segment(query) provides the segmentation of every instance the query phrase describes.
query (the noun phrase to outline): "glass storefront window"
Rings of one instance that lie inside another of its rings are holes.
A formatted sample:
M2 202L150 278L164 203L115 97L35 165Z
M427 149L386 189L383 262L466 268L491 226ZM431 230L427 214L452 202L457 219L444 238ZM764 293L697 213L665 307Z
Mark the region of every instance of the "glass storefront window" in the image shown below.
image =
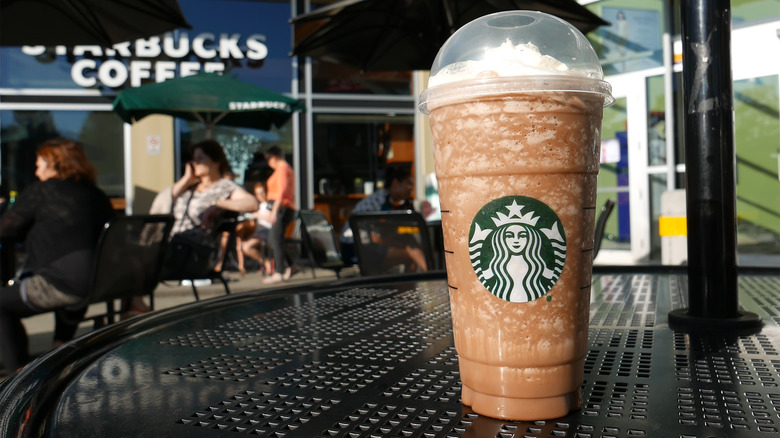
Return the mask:
M354 68L321 60L312 59L312 89L314 93L344 94L399 95L411 95L411 72L407 71L391 72L362 72Z
M213 61L221 61L224 65L224 71L241 80L281 93L290 93L292 84L291 51L291 27L289 23L291 16L290 3L286 1L244 0L179 0L183 13L194 29L188 31L190 38L195 38L198 34L207 33L214 34L216 40L221 41L225 38L221 35L239 36L236 55L220 59L219 53ZM211 45L219 50L230 45L219 42ZM196 61L200 58L190 54L191 60ZM244 55L241 59L237 57L239 51Z
M600 28L589 33L588 37L599 56L605 75L610 75L630 72L662 66L663 62L663 55L662 38L664 26L664 2L660 0L647 0L640 3L623 0L607 0L588 5L589 8L611 24Z
M314 192L320 196L337 195L366 194L366 183L381 184L385 167L390 163L414 163L413 116L385 116L329 115L321 114L315 116L314 131L314 184Z
M211 137L221 144L226 155L235 181L248 187L250 183L267 180L271 172L262 155L263 148L274 144L279 146L286 154L289 163L294 164L291 159L292 151L292 121L288 122L280 128L269 131L216 125L212 129ZM205 125L198 122L182 121L180 134L182 149L181 163L185 163L191 159L191 146L207 138Z
M780 181L778 175L780 171L780 103L778 99L780 92L778 75L734 81L735 134L737 191L738 247L740 258L740 264L762 264L761 259L767 255L780 255Z
M165 35L116 45L110 49L96 46L56 47L0 47L0 65L14 67L0 69L0 89L97 90L105 94L112 94L116 90L202 71L230 72L232 76L277 92L291 92L292 69L289 54L291 47L289 18L291 10L288 2L243 0L179 0L182 12L194 29L177 31Z
M314 171L312 184L315 202L314 208L326 214L337 233L341 232L353 208L359 201L382 187L385 170L390 163L408 167L414 172L414 116L408 116L336 114L315 114L314 119L313 164Z
M38 179L34 176L37 147L46 140L57 137L66 137L81 143L88 158L97 169L98 185L109 197L124 198L124 168L123 125L119 117L111 111L30 110L1 110L0 115L0 125L3 129L0 133L0 158L3 190L21 190Z

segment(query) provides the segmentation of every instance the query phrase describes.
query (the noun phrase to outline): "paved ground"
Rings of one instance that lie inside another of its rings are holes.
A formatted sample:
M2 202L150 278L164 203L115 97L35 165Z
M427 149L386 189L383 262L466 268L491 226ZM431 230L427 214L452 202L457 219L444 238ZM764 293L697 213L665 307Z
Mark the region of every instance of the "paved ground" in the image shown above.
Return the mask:
M29 318L23 319L30 341L30 353L35 356L45 353L51 349L54 322L53 313L49 312ZM189 285L161 284L155 291L155 310L161 310L191 302L195 300L192 289ZM272 290L280 285L264 285L261 276L256 272L249 273L244 276L237 272L226 272L226 276L230 279L229 286L232 294L262 289ZM333 281L336 277L333 271L316 269L316 279L312 275L311 268L304 267L303 271L294 276L289 280L280 284L284 286L300 284L312 284ZM201 300L205 300L225 295L225 290L221 283L196 286ZM341 278L360 276L357 267L342 269ZM99 314L105 311L105 305L101 303L92 305L86 315ZM77 336L92 331L92 322L84 322L80 326ZM0 381L8 374L0 370Z

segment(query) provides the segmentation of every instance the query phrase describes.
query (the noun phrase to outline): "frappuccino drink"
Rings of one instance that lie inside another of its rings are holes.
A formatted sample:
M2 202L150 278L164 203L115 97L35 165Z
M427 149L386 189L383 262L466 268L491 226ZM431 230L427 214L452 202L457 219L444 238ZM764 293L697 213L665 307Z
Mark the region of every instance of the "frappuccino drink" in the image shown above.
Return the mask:
M580 389L586 352L593 249L596 185L599 160L602 107L612 102L611 89L604 79L597 58L586 38L569 24L550 15L531 11L512 11L481 17L455 33L442 48L433 65L428 89L421 96L420 110L430 115L436 173L438 179L455 344L459 359L463 402L479 414L510 420L541 420L561 417L581 406Z

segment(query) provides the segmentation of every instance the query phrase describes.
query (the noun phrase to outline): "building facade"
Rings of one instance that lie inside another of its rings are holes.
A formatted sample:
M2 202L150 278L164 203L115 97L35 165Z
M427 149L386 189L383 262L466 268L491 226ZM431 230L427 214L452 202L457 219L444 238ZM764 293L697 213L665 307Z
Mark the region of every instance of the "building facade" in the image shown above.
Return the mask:
M425 72L365 72L321 60L289 56L293 39L289 18L322 5L317 1L180 0L180 6L193 28L111 47L0 47L0 181L4 191L21 190L33 181L35 147L47 138L60 135L80 140L99 172L99 184L126 213L145 213L157 191L175 181L188 157L188 147L206 136L203 124L154 115L130 125L123 123L111 109L114 97L122 89L201 71L218 71L304 101L308 111L297 114L282 128L267 131L217 126L211 135L224 145L237 180L246 183L263 177L265 170L257 153L265 144L280 144L297 173L296 197L299 207L324 210L338 230L355 203L380 186L385 167L394 162L412 167L416 177L416 197L423 200L434 176L426 118L415 111L416 97L428 81ZM663 246L658 224L662 215L661 194L685 187L685 163L680 110L682 99L679 0L606 0L580 1L611 24L589 33L617 101L605 110L598 204L612 198L617 205L608 222L598 263L660 263ZM777 265L780 254L780 73L780 0L733 0L732 60L734 85L739 247L741 263Z

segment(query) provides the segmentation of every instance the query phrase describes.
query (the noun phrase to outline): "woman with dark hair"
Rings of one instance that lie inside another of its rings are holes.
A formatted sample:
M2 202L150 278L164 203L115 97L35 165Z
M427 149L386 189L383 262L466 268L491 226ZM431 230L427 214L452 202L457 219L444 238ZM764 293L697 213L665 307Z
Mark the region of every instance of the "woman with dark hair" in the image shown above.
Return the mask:
M259 206L254 196L246 191L230 177L232 173L222 147L216 140L209 139L193 144L191 160L186 163L182 177L171 186L165 188L157 194L149 211L150 214L173 214L174 220L171 237L178 236L186 242L206 248L217 249L217 238L214 234L214 222L219 212L226 210L240 213L256 211ZM162 275L163 279L179 279L182 275L182 271L192 267L191 259L178 260L174 256L174 261L164 263ZM143 298L138 296L133 298L122 317L129 317L150 310ZM213 264L205 268L198 266L192 269L198 271L208 269L221 272L222 267L210 259L202 259L204 263ZM169 248L169 256L173 255Z
M0 288L0 354L7 371L13 372L28 362L28 340L21 319L32 315L49 311L78 303L87 292L96 244L103 227L114 213L109 199L96 185L96 171L86 157L80 145L74 141L59 138L47 141L38 148L35 174L40 181L26 188L16 200L12 208L6 211L0 219L0 241L3 245L24 242L27 259L21 275L9 285ZM54 345L70 341L78 327L56 320Z
M258 207L256 198L231 179L226 177L230 169L223 149L217 141L209 139L195 144L192 149L192 159L185 167L184 175L173 185L171 192L173 201L172 210L175 220L172 234L184 234L191 240L209 245L213 245L212 226L216 213L220 210L228 210L241 213L256 211Z

